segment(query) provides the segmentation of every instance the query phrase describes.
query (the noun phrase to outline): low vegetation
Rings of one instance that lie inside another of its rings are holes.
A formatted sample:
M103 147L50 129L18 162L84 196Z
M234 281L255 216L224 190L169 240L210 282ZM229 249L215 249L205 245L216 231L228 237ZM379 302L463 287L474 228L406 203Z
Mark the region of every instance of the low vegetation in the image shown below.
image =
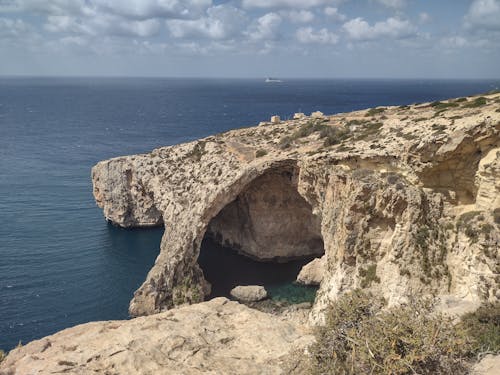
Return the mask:
M0 363L6 358L7 354L2 350L0 350Z
M293 142L299 139L307 137L314 133L319 133L319 138L324 138L324 146L329 146L337 144L349 136L349 131L343 127L334 127L323 124L321 120L311 120L303 125L291 135L283 137L280 141L280 148L285 149L290 147Z
M457 230L463 230L465 234L469 237L472 242L473 243L477 242L479 237L479 231L476 224L476 221L481 221L485 218L481 215L481 211L472 211L464 213L460 216L456 224Z
M456 107L460 106L459 105L459 104L455 102L445 102L445 103L438 101L434 101L436 102L431 103L431 106L435 108L436 110L440 110Z
M500 302L494 303L486 303L474 312L463 315L461 324L467 330L469 334L474 340L474 348L476 353L492 353L496 354L500 353Z
M267 155L268 152L267 151L263 149L260 149L256 151L255 156L257 158L262 157L266 155Z
M500 208L496 208L495 210L494 208L493 214L494 220L496 224L500 225Z
M467 103L469 104L464 105L464 108L476 108L484 105L487 104L487 99L484 97L479 97L477 98L471 102Z
M383 300L365 292L358 290L344 295L331 305L327 313L326 325L316 330L316 342L309 349L309 354L303 362L301 368L305 373L321 374L467 374L473 361L484 352L498 353L500 349L500 305L485 305L474 313L465 315L458 324L454 324L452 319L432 312L432 305L427 301L414 301L404 306L384 309L385 304Z
M376 274L377 266L376 264L372 264L365 269L360 269L359 273L361 277L361 288L366 288L370 286L373 282L380 283L380 279Z
M367 112L365 116L368 117L376 115L384 112L387 109L384 107L380 107L378 108L372 108Z

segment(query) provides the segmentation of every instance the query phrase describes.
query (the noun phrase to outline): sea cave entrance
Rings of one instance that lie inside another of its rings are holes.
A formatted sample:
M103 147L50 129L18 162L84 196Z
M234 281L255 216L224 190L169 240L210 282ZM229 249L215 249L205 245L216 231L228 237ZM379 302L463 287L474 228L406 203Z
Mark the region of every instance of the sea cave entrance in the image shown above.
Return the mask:
M231 202L222 209L210 222L201 246L198 262L204 273L205 278L212 286L210 298L221 296L230 297L229 293L232 288L239 285L264 285L271 299L290 303L313 302L318 286L302 286L295 283L296 277L304 265L325 253L321 233L320 218L313 215L311 206L297 191L298 171L296 167L280 168L269 170L255 179Z

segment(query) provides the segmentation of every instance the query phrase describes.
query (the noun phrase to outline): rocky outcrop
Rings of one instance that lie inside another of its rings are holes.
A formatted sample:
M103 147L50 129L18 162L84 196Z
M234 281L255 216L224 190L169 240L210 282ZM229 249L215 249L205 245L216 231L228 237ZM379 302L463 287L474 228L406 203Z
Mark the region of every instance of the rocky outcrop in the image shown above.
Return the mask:
M304 266L302 268L297 277L296 281L301 284L306 285L320 285L326 271L326 256L324 255L323 257L315 259Z
M281 374L282 359L290 350L304 348L312 342L312 336L301 326L291 321L258 311L224 298L218 298L204 303L180 308L152 316L138 318L127 321L114 321L87 323L68 329L13 350L0 366L0 374L13 375L66 373L71 374L269 374Z
M459 101L373 109L315 119L308 118L237 130L185 144L157 149L148 154L117 158L98 163L92 170L95 198L108 220L125 227L165 224L160 255L130 304L131 315L145 315L163 311L182 304L202 301L210 289L197 262L201 241L207 233L222 243L230 243L242 253L260 260L285 260L299 256L325 254L325 271L311 315L311 321L322 322L324 308L342 293L357 288L368 288L383 295L391 305L401 303L414 294L449 295L473 302L499 299L498 247L500 242L498 150L500 146L500 94L492 94L478 101L475 97Z
M471 372L472 375L497 375L499 371L500 367L500 355L494 355L488 354L478 363L474 366Z
M263 286L250 285L248 286L238 286L234 288L230 291L231 296L235 298L240 301L247 302L255 302L260 301L264 299L268 296L267 292Z

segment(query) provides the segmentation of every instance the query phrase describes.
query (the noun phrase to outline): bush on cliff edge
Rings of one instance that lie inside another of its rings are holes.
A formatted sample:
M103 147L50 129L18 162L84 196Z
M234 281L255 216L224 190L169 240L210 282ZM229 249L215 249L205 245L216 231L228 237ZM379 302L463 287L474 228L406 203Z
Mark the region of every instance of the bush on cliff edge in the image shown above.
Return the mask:
M316 374L466 374L469 363L476 351L475 340L463 324L453 325L451 319L432 313L430 303L414 302L406 306L383 310L384 301L361 291L355 291L340 298L330 309L327 316L327 324L316 331L316 343L309 348L310 353L309 364L311 373Z

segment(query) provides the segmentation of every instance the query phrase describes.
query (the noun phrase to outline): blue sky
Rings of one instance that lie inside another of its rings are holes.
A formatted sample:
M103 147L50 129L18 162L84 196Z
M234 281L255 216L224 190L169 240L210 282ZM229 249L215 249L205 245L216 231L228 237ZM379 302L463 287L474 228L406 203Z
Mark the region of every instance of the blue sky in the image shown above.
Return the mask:
M284 77L413 78L500 78L500 0L223 0L0 0L0 75L104 75L131 76Z

